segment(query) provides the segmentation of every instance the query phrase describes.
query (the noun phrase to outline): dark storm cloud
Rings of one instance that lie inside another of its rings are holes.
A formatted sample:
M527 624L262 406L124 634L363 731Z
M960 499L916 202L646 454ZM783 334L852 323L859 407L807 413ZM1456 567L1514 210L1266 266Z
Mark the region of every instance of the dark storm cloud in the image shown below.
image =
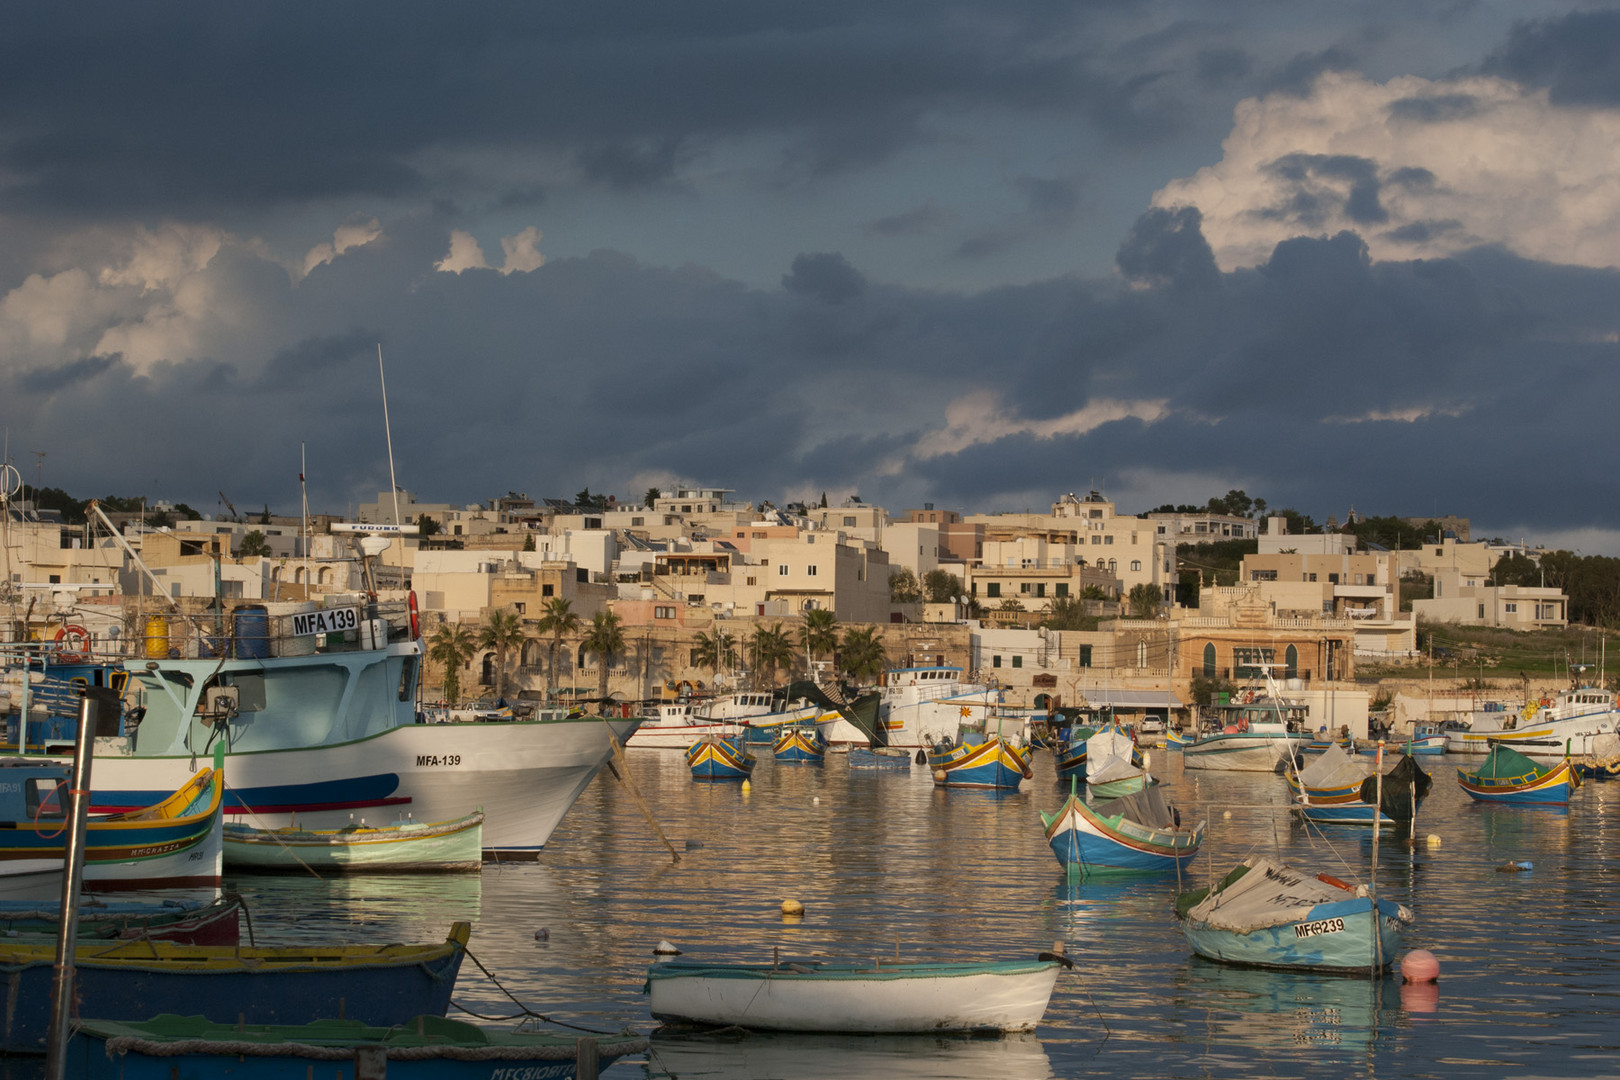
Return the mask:
M865 235L898 237L903 236L926 235L948 226L957 220L957 215L939 207L931 200L922 206L912 210L871 221L862 228Z
M68 8L41 4L10 9L0 45L0 167L10 204L78 211L201 212L230 203L266 206L338 196L434 196L421 161L431 151L553 148L575 157L590 179L617 187L668 182L690 146L713 138L765 136L787 139L784 163L809 176L887 158L908 144L937 137L926 118L942 111L1012 109L1089 118L1122 138L1139 139L1175 114L1174 101L1156 99L1159 76L1105 73L1105 45L1087 26L1107 14L1040 2L879 7L849 1L803 6L715 3L696 7L647 2L613 6L485 5L457 8L424 2L240 9L191 3L134 7L104 1Z
M1452 219L1412 222L1394 229L1386 231L1382 235L1392 240L1405 243L1424 243L1460 232L1463 228L1461 223Z
M1201 232L1201 214L1195 206L1172 209L1155 208L1144 214L1136 223L1116 254L1116 265L1126 277L1136 282L1185 288L1207 287L1218 281L1219 275L1213 252Z
M1222 85L1248 77L1254 67L1254 58L1242 48L1229 47L1199 50L1195 57L1196 72L1199 80L1207 84Z
M1483 63L1482 70L1529 85L1548 88L1553 103L1572 105L1612 105L1620 102L1620 67L1614 60L1620 53L1620 11L1611 7L1588 11L1577 11L1558 18L1521 23L1515 26L1506 43Z
M1377 163L1369 159L1347 155L1326 155L1297 153L1283 156L1270 164L1266 171L1295 186L1288 207L1291 216L1307 227L1319 227L1330 215L1330 210L1340 208L1356 224L1376 224L1388 220L1388 215L1380 203L1380 183ZM1311 181L1322 178L1349 181L1349 193L1342 200L1321 185L1313 185Z
M1312 53L1300 53L1284 64L1264 81L1267 92L1278 92L1301 96L1308 94L1319 76L1328 71L1341 71L1353 69L1357 64L1357 58L1345 49L1336 46Z
M783 287L790 292L815 298L829 304L836 304L859 297L866 289L865 278L838 253L800 254L793 261L791 272L782 278Z
M75 384L91 380L110 369L119 361L119 357L87 357L75 362L53 368L36 369L23 375L20 380L22 389L29 394L49 394L69 388Z
M1479 109L1479 102L1474 96L1465 94L1441 94L1436 95L1398 99L1389 105L1388 114L1391 120L1427 124L1467 120L1476 115Z
M992 257L1024 243L1045 238L1071 221L1080 207L1081 181L1072 177L1043 177L1019 176L1011 180L1011 185L1024 198L1025 208L991 228L982 230L964 239L953 253L959 258L972 260Z

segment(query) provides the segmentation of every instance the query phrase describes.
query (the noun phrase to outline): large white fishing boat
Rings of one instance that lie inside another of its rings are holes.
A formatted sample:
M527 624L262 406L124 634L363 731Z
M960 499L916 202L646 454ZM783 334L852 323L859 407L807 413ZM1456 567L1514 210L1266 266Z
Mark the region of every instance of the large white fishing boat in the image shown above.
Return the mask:
M743 730L742 721L735 719L711 719L698 715L696 706L691 701L663 702L652 707L641 717L641 724L624 744L629 749L663 749L684 751L706 736L712 735L722 738L734 737Z
M1492 743L1503 743L1532 758L1561 758L1568 754L1578 756L1594 754L1594 739L1620 731L1620 711L1616 707L1616 694L1596 688L1584 687L1560 692L1553 697L1534 700L1516 708L1493 703L1472 713L1467 725L1448 725L1446 750L1458 753L1486 753Z
M1206 770L1280 772L1293 753L1310 742L1305 707L1282 697L1273 680L1268 679L1268 692L1260 694L1245 691L1239 700L1214 710L1194 741L1181 746L1184 768Z
M883 727L887 745L911 749L931 747L941 741L956 738L964 721L972 725L982 722L1001 701L1001 693L986 684L970 679L962 668L947 666L896 668L885 673L878 709L878 721ZM834 713L816 721L829 743L866 744L869 738L847 719Z

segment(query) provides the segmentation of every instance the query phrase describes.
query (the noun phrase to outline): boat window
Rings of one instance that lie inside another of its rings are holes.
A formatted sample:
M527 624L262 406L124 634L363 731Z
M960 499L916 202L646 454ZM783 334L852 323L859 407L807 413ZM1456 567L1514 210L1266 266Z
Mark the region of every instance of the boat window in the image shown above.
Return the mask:
M25 805L31 819L61 819L65 817L65 809L61 798L67 787L67 782L48 777L35 777L28 780L26 786Z
M402 667L397 696L400 701L414 700L416 681L416 671L418 658L414 656L406 656Z

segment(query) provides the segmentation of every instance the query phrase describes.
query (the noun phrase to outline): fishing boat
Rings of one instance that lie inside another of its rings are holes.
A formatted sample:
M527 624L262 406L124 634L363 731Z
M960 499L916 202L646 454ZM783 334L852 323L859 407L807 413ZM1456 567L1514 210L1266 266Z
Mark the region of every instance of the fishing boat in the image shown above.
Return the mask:
M1086 783L1092 798L1110 799L1140 791L1156 782L1146 770L1141 752L1130 735L1115 725L1094 733L1087 741Z
M1579 687L1528 702L1518 707L1492 701L1472 713L1468 721L1447 730L1447 750L1456 753L1486 753L1493 744L1502 743L1531 758L1554 759L1570 755L1583 756L1592 754L1593 740L1602 734L1620 732L1620 714L1614 693L1592 687Z
M509 858L533 858L619 743L636 730L641 718L570 717L565 710L538 710L530 720L419 723L417 700L424 651L413 597L382 603L354 594L329 597L326 605L286 605L305 610L268 614L266 605L246 605L213 617L163 616L161 630L148 629L148 658L121 660L116 674L127 680L128 707L116 721L116 734L97 739L92 812L105 813L149 807L180 787L216 745L224 745L231 779L224 806L227 817L260 827L342 828L353 815L411 814L419 821L445 821L481 804L488 816L482 843ZM60 742L46 747L60 765L69 761L76 720L64 717Z
M198 946L146 941L79 944L75 954L77 1012L85 1016L139 1017L182 1006L220 1024L303 1024L337 1016L375 1026L400 1025L421 1014L444 1015L466 948L471 925L458 921L442 945L234 947ZM46 1047L55 959L55 944L0 941L0 971L11 988L13 1006L0 1015L0 1053L43 1053Z
M1590 753L1578 759L1571 758L1581 779L1609 780L1620 776L1620 735L1607 733L1592 740Z
M625 744L626 749L647 749L686 750L697 740L710 736L729 738L742 732L744 726L737 720L712 720L698 717L695 703L682 701L655 704L643 717L641 724Z
M772 754L776 761L791 764L820 764L824 762L827 749L827 744L815 726L790 726L782 731L772 747Z
M756 764L756 758L747 748L746 741L740 733L729 737L705 735L685 752L685 762L694 780L711 781L748 780Z
M578 1075L582 1038L528 1030L497 1030L435 1015L417 1016L395 1026L368 1025L352 1019L324 1019L301 1025L216 1023L199 1016L163 1014L146 1021L78 1020L68 1051L68 1075L86 1080L169 1080L177 1074L198 1077L262 1078L328 1074L335 1067L337 1076L407 1078L565 1080ZM602 1069L621 1057L646 1050L646 1038L620 1035L594 1039L588 1052Z
M851 746L848 752L848 766L852 770L897 771L909 771L912 761L911 753L904 749L891 747L873 747Z
M1367 886L1354 886L1326 874L1312 875L1262 857L1249 858L1209 888L1186 892L1176 899L1176 913L1186 940L1198 955L1220 962L1246 966L1371 975L1385 971L1400 946L1402 931L1414 921L1410 910L1394 902L1376 899Z
M1029 1031L1035 1028L1047 1008L1060 968L1070 962L1050 953L1028 961L952 962L912 962L873 960L854 962L784 961L762 964L711 964L682 959L652 964L646 984L652 1017L665 1023L725 1025L757 1030L872 1034Z
M1061 865L1086 875L1174 870L1190 861L1198 853L1206 828L1204 821L1188 828L1182 826L1179 811L1168 802L1156 786L1091 807L1072 791L1062 808L1054 814L1042 813L1048 843Z
M1432 788L1432 779L1417 763L1417 758L1399 753L1394 766L1381 775L1366 776L1356 785L1352 797L1320 797L1317 792L1324 790L1307 786L1296 794L1294 812L1304 819L1318 824L1394 826L1413 822L1418 807ZM1339 789L1328 789L1335 796Z
M970 721L981 720L991 708L1000 704L1002 695L986 683L973 679L959 666L936 665L899 668L888 670L879 689L878 714L886 744L911 749L927 748L955 735L964 718ZM847 731L840 729L829 732L829 741L863 741L852 727Z
M1176 727L1166 731L1165 746L1168 751L1183 751L1193 740Z
M926 755L936 786L987 789L1016 790L1024 780L1033 776L1027 751L1015 745L1010 739L964 728L960 743L941 743Z
M1088 764L1087 742L1096 730L1088 727L1072 731L1070 737L1060 739L1054 748L1054 761L1057 778L1061 781L1071 779L1083 782L1087 780Z
M1284 774L1295 800L1303 798L1318 806L1354 802L1359 800L1362 783L1370 773L1365 763L1347 753L1337 744L1331 743L1299 769L1291 769Z
M1217 709L1212 722L1193 742L1181 748L1185 769L1275 772L1282 770L1295 751L1310 740L1304 735L1306 710L1303 706L1279 696L1271 682L1272 692L1262 695L1245 694L1239 703Z
M1480 802L1512 804L1565 804L1580 784L1580 778L1570 759L1566 758L1550 765L1538 763L1510 745L1494 744L1477 771L1458 770L1458 783L1472 799Z
M364 821L336 830L312 830L290 826L274 830L256 829L240 823L228 823L224 829L224 853L226 866L263 871L291 871L319 873L478 872L482 867L482 829L485 817L481 810L448 822L426 823L403 819L381 827L367 826Z
M86 890L177 888L218 888L222 879L221 822L225 788L223 770L217 765L200 771L158 803L133 811L89 816L85 827L83 880ZM0 855L0 899L25 900L60 899L68 830L65 793L70 784L71 769L46 758L13 758L0 761Z
M191 900L133 901L111 900L98 896L81 898L77 911L77 939L82 942L139 939L197 945L236 945L240 938L241 898L232 892L205 903ZM61 906L59 901L0 903L0 937L55 942L60 928Z
M807 722L814 723L821 710L802 698L792 699L783 692L755 691L740 691L722 695L694 704L691 718L696 722L728 722L743 727L748 743L768 746L774 743L784 727Z

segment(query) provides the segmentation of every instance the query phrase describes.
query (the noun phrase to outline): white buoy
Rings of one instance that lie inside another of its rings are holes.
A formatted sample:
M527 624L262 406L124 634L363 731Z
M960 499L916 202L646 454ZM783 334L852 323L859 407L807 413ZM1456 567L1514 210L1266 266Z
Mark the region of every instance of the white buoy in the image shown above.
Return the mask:
M813 797L813 805L819 805L820 801L819 797Z
M671 943L666 940L661 940L655 947L653 951L655 956L676 956L681 955L681 951Z

